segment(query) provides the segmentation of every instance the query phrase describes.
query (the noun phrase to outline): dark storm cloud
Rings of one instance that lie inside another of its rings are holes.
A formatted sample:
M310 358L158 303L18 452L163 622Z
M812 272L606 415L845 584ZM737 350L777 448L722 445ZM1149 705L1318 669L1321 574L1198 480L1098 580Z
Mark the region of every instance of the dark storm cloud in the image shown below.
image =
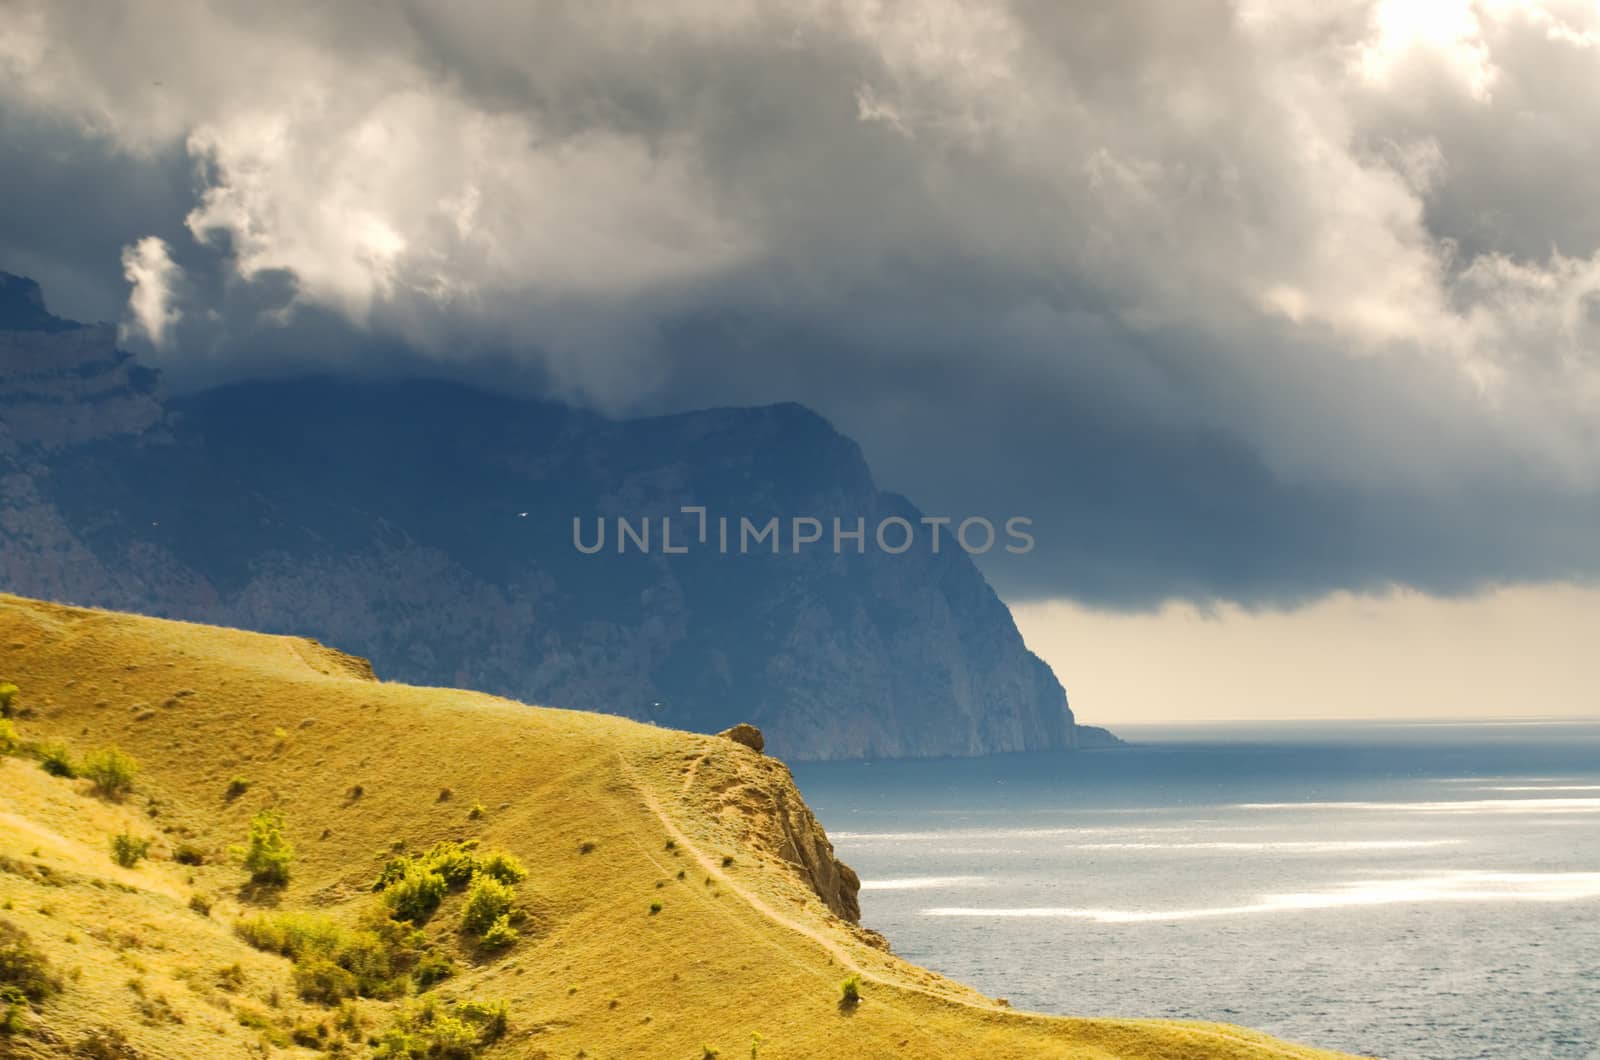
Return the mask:
M315 368L361 372L426 370L537 390L619 412L801 399L862 441L881 481L938 514L1033 517L1039 550L988 567L1011 598L1060 594L1127 606L1178 596L1276 602L1397 582L1450 593L1505 579L1593 578L1600 570L1600 258L1600 215L1585 200L1596 161L1597 15L1555 4L1079 5L962 2L727 4L368 5L106 9L18 5L0 30L0 90L8 179L23 190L0 207L0 266L39 275L63 309L99 316L120 290L132 341L182 385Z
M185 233L182 220L195 201L192 167L181 145L169 146L152 157L130 160L104 140L83 136L77 125L0 102L0 253L6 270L31 276L45 287L54 303L90 320L120 319L129 296L120 261L122 248L152 233L180 244Z

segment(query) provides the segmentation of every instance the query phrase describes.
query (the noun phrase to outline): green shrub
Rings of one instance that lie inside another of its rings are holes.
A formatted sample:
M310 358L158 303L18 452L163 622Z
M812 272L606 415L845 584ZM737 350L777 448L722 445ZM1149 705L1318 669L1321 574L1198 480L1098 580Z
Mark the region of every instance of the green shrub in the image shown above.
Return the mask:
M116 864L125 868L132 868L141 860L147 857L151 841L147 838L137 837L125 832L111 836L110 841L111 857Z
M651 915L659 914L663 910L663 905L661 901L658 900L651 902L649 909Z
M495 877L480 873L474 877L462 913L462 930L481 937L503 917L508 917L512 910L515 896L513 888Z
M213 904L211 898L199 892L194 892L188 900L188 908L203 917L209 917Z
M387 860L373 886L373 891L383 891L402 880L416 868L435 873L443 878L449 887L457 887L469 882L477 863L472 851L476 845L475 840L462 843L443 842L436 844L425 853L414 855L400 854Z
M335 952L346 938L347 930L329 917L308 913L257 913L243 918L235 924L235 933L253 947L294 959L310 954Z
M9 755L14 753L21 747L21 740L14 725L8 718L0 717L0 755Z
M326 1022L320 1023L298 1023L290 1030L290 1039L292 1043L309 1049L320 1050L325 1045L330 1033Z
M455 975L455 965L448 956L436 950L430 950L417 961L413 975L419 989L426 989Z
M387 860L372 889L383 892L395 918L421 924L434 913L448 890L461 888L481 877L510 887L527 876L527 871L517 858L501 850L479 856L475 840L460 842L442 841L420 854L401 854ZM480 933L493 923L492 917L474 933Z
M335 1027L348 1037L355 1038L361 1034L366 1022L359 1008L353 1004L346 1002L341 1004L335 1017Z
M482 1048L503 1036L507 1026L507 1010L505 1002L462 1002L451 1011L432 997L408 1004L401 1012L394 1025L376 1040L373 1056L379 1060L472 1060L482 1054Z
M59 743L51 743L40 748L40 763L45 772L53 776L71 779L78 775L78 771L72 762L70 753L66 747Z
M505 884L516 884L526 878L528 874L526 869L516 857L503 851L494 851L478 861L478 871Z
M418 924L424 923L437 909L448 889L445 877L420 864L413 863L407 866L404 877L385 888L385 898L394 919L409 921Z
M197 866L204 864L205 860L204 851L199 846L185 841L178 843L174 849L173 860L180 865Z
M20 690L13 682L0 682L0 717L9 718L13 715L16 698Z
M236 800L248 791L251 785L249 780L243 777L236 776L231 778L225 791L225 799L229 801Z
M5 988L0 988L0 1039L22 1034L26 1027L25 1013L29 1010L27 1004L18 992Z
M423 857L424 862L430 870L440 875L451 888L465 887L478 869L478 860L474 852L477 845L476 840L461 843L443 842L435 845Z
M336 1004L345 999L360 996L360 982L354 974L325 957L312 957L302 962L296 962L293 968L293 976L297 991L302 998L328 1005Z
M377 1060L388 1060L392 1058L415 1058L419 1060L472 1060L482 1054L478 1033L466 1023L448 1015L439 1015L424 1021L408 1021L390 1029L379 1039L372 1055Z
M511 925L509 914L499 916L482 935L479 942L485 949L494 950L502 949L512 945L519 939L519 932Z
M283 835L283 820L281 814L273 810L263 810L252 817L246 846L233 848L234 853L240 858L254 883L280 887L288 882L294 847Z
M483 1043L488 1044L503 1037L508 1027L509 1007L505 1000L481 1001L474 999L469 999L458 1003L456 1011L458 1016L465 1021L479 1028L480 1038Z
M0 993L4 993L13 1003L37 1003L60 990L60 980L51 973L48 960L32 943L27 933L8 920L0 919Z
M859 1003L861 999L860 988L860 975L851 975L840 984L841 1004L848 1006L853 1006Z
M295 965L296 987L306 998L331 1004L345 997L359 996L385 999L403 995L408 991L410 973L425 955L426 939L421 932L381 915L371 916L352 929L324 915L308 913L257 914L241 919L235 926L236 933L254 947L288 957Z
M96 792L108 798L118 799L130 791L138 769L137 761L114 746L92 752L84 759L80 772L91 781Z

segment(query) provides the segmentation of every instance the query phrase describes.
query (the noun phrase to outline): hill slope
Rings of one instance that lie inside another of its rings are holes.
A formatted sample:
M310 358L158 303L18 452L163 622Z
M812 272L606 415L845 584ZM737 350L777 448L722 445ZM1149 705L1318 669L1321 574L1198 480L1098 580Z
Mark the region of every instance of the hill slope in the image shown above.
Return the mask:
M1027 1016L893 956L878 937L854 924L856 878L840 863L779 762L726 739L665 730L609 716L533 708L475 693L375 682L363 662L306 641L0 597L0 675L21 687L10 707L19 737L38 745L63 742L80 765L92 749L116 745L141 763L132 790L120 799L95 795L88 780L51 776L22 753L0 760L0 945L24 932L23 950L43 954L62 988L13 1018L18 1033L0 1036L0 1055L47 1056L98 1039L102 1056L205 1057L314 1054L313 1046L363 1056L408 1010L404 999L356 1001L337 1010L297 996L305 966L248 944L234 928L241 918L310 912L350 931L385 900L371 889L388 859L444 841L474 839L521 859L528 876L516 885L520 938L508 948L490 951L462 932L463 894L447 893L415 945L454 962L454 974L428 990L449 1012L478 1013L453 1001L505 999L509 1019L486 1055L564 1057L746 1057L757 1034L761 1059L839 1057L1263 1058L1333 1056L1223 1025ZM225 848L244 839L252 816L269 807L281 812L295 855L287 887L250 886ZM107 837L122 831L153 839L149 859L125 868L112 864ZM840 984L859 974L861 1003L842 1005Z

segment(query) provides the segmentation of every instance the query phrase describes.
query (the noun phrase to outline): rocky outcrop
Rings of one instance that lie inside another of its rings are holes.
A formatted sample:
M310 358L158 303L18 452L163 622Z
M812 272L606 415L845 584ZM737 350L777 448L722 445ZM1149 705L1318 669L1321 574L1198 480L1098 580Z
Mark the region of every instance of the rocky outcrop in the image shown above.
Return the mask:
M760 753L764 751L764 737L760 730L754 726L747 723L740 723L717 734L720 737L740 744Z
M819 547L740 550L740 524L813 518L826 528L922 518L910 501L877 488L857 445L800 405L722 409L627 421L436 381L354 382L321 379L248 383L163 400L156 376L116 349L112 333L50 318L31 285L0 283L0 326L0 364L0 586L16 593L272 632L308 635L371 660L383 679L467 687L545 705L604 711L707 733L750 720L776 755L799 759L959 755L1075 747L1074 721L1059 681L1023 644L1009 613L965 553ZM618 519L647 533L651 548L625 547ZM721 517L733 521L733 547L720 547ZM609 532L601 550L580 549L601 526Z
M796 866L831 911L847 922L855 924L860 920L859 892L861 880L854 870L834 856L834 850L824 831L791 783L789 792L780 793L776 800L776 818L784 838L777 853Z
M860 922L859 878L855 871L837 858L827 834L804 801L787 767L778 759L741 752L730 754L708 753L693 761L683 795L688 799L707 799L701 809L713 820L738 822L738 844L761 857L774 858L789 863L834 915L855 926Z

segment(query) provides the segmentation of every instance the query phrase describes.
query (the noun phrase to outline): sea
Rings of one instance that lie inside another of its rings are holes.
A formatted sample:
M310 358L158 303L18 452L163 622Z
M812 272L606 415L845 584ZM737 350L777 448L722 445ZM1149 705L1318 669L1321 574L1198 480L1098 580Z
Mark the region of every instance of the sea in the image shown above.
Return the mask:
M1387 721L1122 727L1126 748L959 759L797 764L793 773L842 858L861 874L863 924L885 932L898 954L1028 1010L1058 1014L1226 1021L1305 1043L1394 1060L1600 1060L1600 722L1540 721L1456 723Z

